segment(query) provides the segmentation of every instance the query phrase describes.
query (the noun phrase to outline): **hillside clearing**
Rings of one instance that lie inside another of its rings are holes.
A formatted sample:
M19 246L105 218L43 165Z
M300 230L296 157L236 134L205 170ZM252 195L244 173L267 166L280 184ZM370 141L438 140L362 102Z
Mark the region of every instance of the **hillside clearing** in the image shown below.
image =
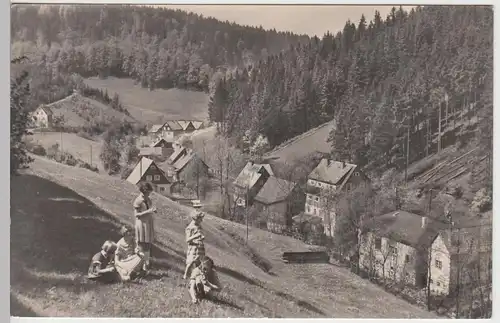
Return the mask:
M301 275L294 273L298 267L285 265L278 259L284 250L308 250L312 248L296 240L255 229L250 230L249 243L253 251L258 250L258 256L271 264L271 275L265 272L251 262L248 255L249 251L241 242L245 233L244 226L207 215L204 225L207 252L218 265L224 289L216 300L196 306L190 305L185 283L181 278L184 262L184 228L188 222L187 209L166 198L155 195L153 199L159 210L157 217L157 246L153 252L158 267L148 279L132 284L101 285L88 282L83 279L89 260L105 239L116 239L120 223L131 221L130 205L137 192L134 186L121 180L70 167L35 156L35 161L26 174L11 179L11 283L12 315L25 315L127 317L310 317L430 318L436 316L403 301L351 273L346 269L327 264L300 266ZM317 279L309 281L299 280L304 274ZM328 294L321 289L325 281L329 281Z
M124 106L134 118L145 123L150 123L159 122L158 118L169 119L194 119L204 121L208 116L208 95L202 92L198 92L175 89L156 89L152 91L135 84L134 80L110 77L106 79L90 78L85 80L86 84L91 87L101 89L106 89L111 96L117 93Z
M109 122L113 120L119 121L126 120L133 123L134 119L121 112L117 111L102 103L92 99L83 96L77 93L75 93L65 98L47 105L56 116L63 118L63 126L68 127L79 127L88 126L95 121L104 121Z
M37 132L28 138L33 139L33 143L42 145L46 149L57 143L60 149L62 148L64 151L69 153L75 157L80 159L90 164L96 165L101 172L104 169L99 156L102 146L102 141L95 141L83 138L73 133L47 132ZM61 136L62 138L62 145L61 142Z
M277 147L270 152L266 154L265 158L269 158L283 162L292 163L295 161L301 160L311 154L316 152L325 153L329 153L331 150L331 144L327 140L331 131L334 126L334 122L328 122L318 127L308 131L291 139Z

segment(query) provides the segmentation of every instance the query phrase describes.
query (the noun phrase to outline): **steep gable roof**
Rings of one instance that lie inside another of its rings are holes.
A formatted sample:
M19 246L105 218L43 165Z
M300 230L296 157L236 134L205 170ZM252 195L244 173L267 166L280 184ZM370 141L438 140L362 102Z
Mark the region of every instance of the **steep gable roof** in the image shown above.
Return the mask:
M48 116L52 116L53 114L53 113L50 107L45 105L42 105L38 108L44 111L47 115Z
M206 165L202 159L198 158L198 157L193 151L189 152L174 163L174 165L173 165L176 171L181 171L191 160L196 159Z
M257 182L262 175L262 171L263 169L269 173L272 177L274 174L269 164L253 164L249 161L235 180L233 184L241 188L245 188L247 187L252 188Z
M158 147L162 142L167 143L173 143L173 141L169 141L163 138L159 138L161 139L154 141L156 142L151 143L150 147Z
M183 153L187 153L188 152L186 147L182 147L182 146L176 149L175 149L171 156L168 159L168 161L171 163L175 163Z
M150 128L149 133L158 133L156 132L160 131L163 126L163 124L156 124L154 125Z
M415 248L420 248L429 246L438 234L438 230L436 228L436 223L429 218L425 218L426 224L423 228L422 223L424 217L416 214L400 210L371 218L365 224L364 228L378 236L387 238L391 240L396 241Z
M196 130L200 129L203 125L203 122L201 121L191 121L192 124Z
M287 199L294 188L296 184L292 182L272 176L268 178L268 179L264 185L255 198L255 200L264 204L271 204L283 201Z
M339 185L347 179L346 175L352 174L352 170L358 166L348 163L344 163L336 161L330 161L324 157L316 168L311 172L308 178L313 180L317 180L323 182L335 185Z
M129 176L128 175L127 181L133 184L138 184L146 172L154 163L154 161L148 158L144 157L142 157L139 162L138 162Z
M176 131L183 130L183 129L179 123L179 122L172 120L170 120L165 123L172 131Z
M177 123L181 126L182 130L187 130L190 125L194 127L192 124L192 122L187 120L177 120Z

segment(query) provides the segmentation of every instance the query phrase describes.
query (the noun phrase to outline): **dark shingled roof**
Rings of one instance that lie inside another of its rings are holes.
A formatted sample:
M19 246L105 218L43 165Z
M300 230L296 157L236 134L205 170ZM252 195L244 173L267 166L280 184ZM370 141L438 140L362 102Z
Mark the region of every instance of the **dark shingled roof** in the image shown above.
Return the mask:
M425 221L427 221L426 225L422 229L423 216L400 210L379 216L377 216L369 220L365 224L365 228L378 236L387 238L415 248L422 248L430 245L438 233L439 225L427 217Z
M356 165L348 163L343 164L342 162L334 161L329 161L328 159L324 158L312 172L309 176L309 179L316 180L323 182L329 183L334 185L338 185L345 181L345 177L349 174L350 171L357 167Z
M271 204L279 202L286 200L292 191L295 186L295 183L272 176L269 177L264 185L255 198L255 200L264 204Z

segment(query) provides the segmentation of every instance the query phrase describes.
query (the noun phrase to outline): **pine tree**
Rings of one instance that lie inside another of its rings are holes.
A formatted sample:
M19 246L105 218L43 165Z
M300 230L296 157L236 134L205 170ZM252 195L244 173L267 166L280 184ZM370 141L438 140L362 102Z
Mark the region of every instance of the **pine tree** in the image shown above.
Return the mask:
M11 81L10 96L10 114L11 118L10 123L10 174L12 175L17 174L18 170L25 168L34 160L27 154L27 148L24 140L28 133L27 129L29 120L29 113L30 113L28 101L30 93L30 87L28 81L29 74L24 70L21 74ZM26 56L11 60L11 64L18 64L27 59Z

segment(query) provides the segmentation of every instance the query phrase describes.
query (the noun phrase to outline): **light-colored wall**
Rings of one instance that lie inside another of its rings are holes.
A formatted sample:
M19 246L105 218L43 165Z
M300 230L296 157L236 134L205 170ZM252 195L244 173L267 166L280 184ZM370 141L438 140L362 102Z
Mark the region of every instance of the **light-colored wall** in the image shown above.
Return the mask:
M377 250L375 241L377 237L372 233L368 232L361 237L360 257L359 259L360 267L369 272L371 267L377 277L385 278L411 285L416 285L416 274L415 269L418 261L417 252L413 247L381 237L381 247ZM390 246L395 246L396 254L392 255L389 250ZM409 263L407 260L407 255L409 258Z
M430 287L432 293L439 294L448 294L449 291L451 268L450 254L440 234L434 241L431 246L431 252L429 269ZM439 269L435 261L440 261L442 265Z
M285 201L280 202L269 205L262 204L257 201L254 201L261 211L261 216L265 218L267 225L267 229L272 232L279 233L283 232L286 228L287 204L287 202Z

